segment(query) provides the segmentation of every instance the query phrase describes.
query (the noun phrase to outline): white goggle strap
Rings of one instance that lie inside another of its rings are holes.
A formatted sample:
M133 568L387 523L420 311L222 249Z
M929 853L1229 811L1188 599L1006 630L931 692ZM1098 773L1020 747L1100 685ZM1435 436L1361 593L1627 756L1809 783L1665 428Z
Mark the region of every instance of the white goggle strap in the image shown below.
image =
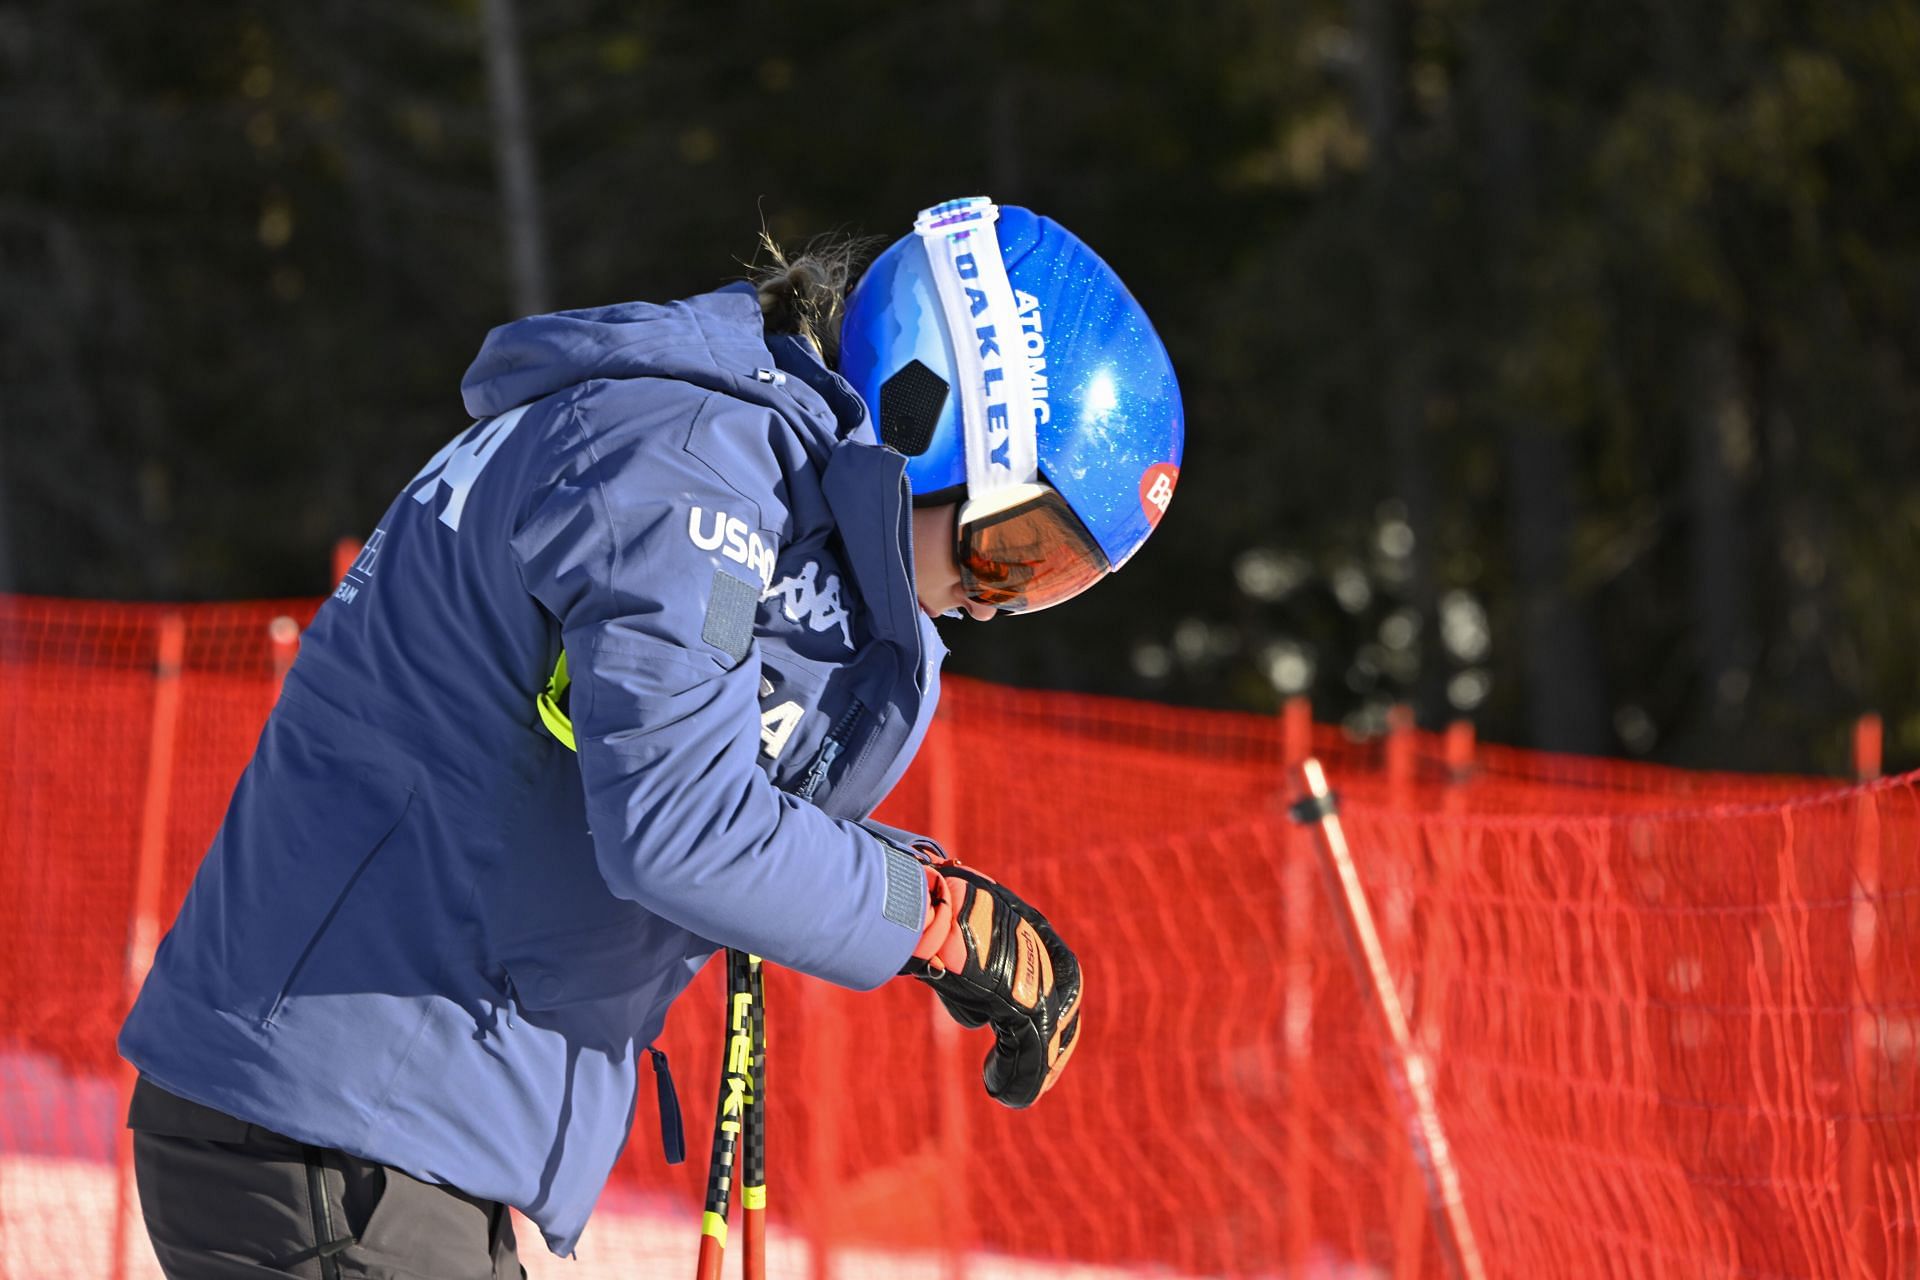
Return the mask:
M1036 426L1031 373L1018 311L994 230L998 206L983 196L938 204L921 212L914 223L930 262L955 361L964 437L968 495L971 500L1038 479Z

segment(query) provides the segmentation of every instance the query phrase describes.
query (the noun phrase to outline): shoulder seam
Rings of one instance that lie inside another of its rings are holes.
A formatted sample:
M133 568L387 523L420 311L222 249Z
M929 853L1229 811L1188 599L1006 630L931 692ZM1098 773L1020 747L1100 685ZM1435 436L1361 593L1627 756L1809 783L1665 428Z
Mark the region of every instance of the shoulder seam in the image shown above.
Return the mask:
M605 494L603 480L595 479L591 487L598 518L599 531L607 546L607 583L617 591L622 579L619 574L619 548L610 506ZM596 448L592 433L587 430L580 412L580 396L569 407L580 434L581 446L588 458L590 466L596 470L602 459Z

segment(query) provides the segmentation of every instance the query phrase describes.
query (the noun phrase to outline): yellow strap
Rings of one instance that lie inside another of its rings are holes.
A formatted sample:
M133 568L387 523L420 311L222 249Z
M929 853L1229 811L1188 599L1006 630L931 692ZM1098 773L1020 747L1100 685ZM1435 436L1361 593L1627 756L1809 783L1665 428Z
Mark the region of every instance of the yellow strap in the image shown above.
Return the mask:
M557 740L569 749L577 751L576 739L570 717L560 707L559 700L570 686L566 654L563 648L554 671L545 689L537 698L537 707L542 721Z
M718 1244L723 1247L727 1244L728 1222L722 1215L712 1212L705 1212L702 1221L702 1234L715 1238Z
M764 1185L758 1186L751 1186L743 1185L742 1190L742 1207L749 1210L764 1210L766 1203L766 1189Z

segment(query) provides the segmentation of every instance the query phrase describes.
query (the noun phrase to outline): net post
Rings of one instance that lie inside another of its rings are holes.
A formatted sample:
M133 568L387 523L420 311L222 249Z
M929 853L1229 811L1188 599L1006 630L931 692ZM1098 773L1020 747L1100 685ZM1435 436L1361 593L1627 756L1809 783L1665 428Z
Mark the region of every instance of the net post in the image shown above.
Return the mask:
M808 1246L808 1280L828 1280L833 1271L830 1250L835 1221L831 1208L841 1165L839 1099L815 1091L807 1108L805 1163L808 1170L806 1191L787 1200L789 1205L800 1204L797 1220L803 1226ZM805 1035L800 1039L800 1075L808 1081L838 1078L844 1065L833 1057L833 1046L845 1042L834 1022L838 1014L833 989L823 982L810 979L798 985L799 1002L804 1014Z
M953 743L954 723L944 701L937 709L922 747L929 778L928 836L950 848L960 834L958 754ZM976 1239L968 1179L962 1176L950 1190L953 1230L943 1233L942 1274L945 1280L963 1280L967 1267L967 1251ZM951 1063L947 1081L967 1081L974 1073L971 1060L972 1047L938 1000L928 1002L937 1056ZM942 1167L950 1171L961 1168L967 1158L967 1137L962 1110L957 1104L939 1106L936 1138Z
M153 708L124 975L124 1008L130 1008L151 968L159 940L159 902L164 865L180 704L180 679L184 656L186 626L182 613L171 612L161 616L156 641ZM139 1203L133 1181L132 1134L122 1126L116 1131L116 1178L111 1273L115 1280L127 1276L132 1217ZM124 1116L137 1074L131 1064L121 1063L120 1114Z
M1311 755L1312 713L1310 700L1302 695L1287 698L1281 708L1282 734L1282 758L1284 767L1290 771L1296 768Z
M1424 1055L1417 1047L1388 964L1369 899L1359 877L1337 811L1337 806L1319 760L1309 757L1296 772L1302 797L1290 810L1295 822L1314 825L1321 865L1353 967L1383 1035L1383 1053L1393 1101L1398 1106L1415 1163L1425 1177L1428 1200L1441 1253L1457 1280L1485 1280L1485 1269L1465 1206L1457 1170L1437 1109L1434 1082Z
M1385 748L1385 770L1393 804L1399 808L1408 802L1415 775L1415 719L1412 707L1405 703L1395 703L1388 709Z
M1394 1274L1397 1280L1416 1280L1424 1270L1425 1215L1426 1201L1417 1164L1403 1153L1395 1165L1391 1194L1395 1241ZM1412 706L1402 701L1387 709L1384 765L1390 806L1402 811L1413 809L1416 762L1416 722ZM1411 869L1399 866L1385 888L1385 931L1392 954L1407 955L1412 931L1412 897L1402 878Z
M343 581L361 553L363 544L355 538L341 538L335 541L332 551L332 571L331 582L336 586Z
M1851 1106L1846 1138L1844 1205L1851 1243L1858 1257L1871 1257L1875 1233L1870 1230L1876 1208L1872 1183L1873 1117L1878 1111L1878 1067L1882 1051L1880 959L1878 910L1881 899L1880 821L1874 790L1862 789L1854 798L1850 919L1850 950L1856 979L1849 1044ZM1883 724L1877 713L1858 716L1853 728L1852 751L1855 777L1863 785L1879 779L1882 769Z
M1291 1267L1295 1274L1307 1273L1315 1240L1312 1207L1314 1125L1318 1107L1313 1051L1313 937L1314 869L1308 834L1289 823L1283 833L1283 1047L1286 1058L1289 1101L1286 1154L1288 1177L1288 1226ZM1289 777L1311 756L1311 703L1306 697L1289 697L1282 706L1282 764Z
M1877 780L1882 774L1883 741L1884 735L1882 719L1879 714L1869 712L1858 717L1854 724L1852 749L1854 773L1857 781L1866 782Z
M299 625L290 615L278 615L267 625L272 668L271 698L268 709L277 704L287 673L291 669L298 652L300 633Z
M1447 801L1461 798L1461 790L1472 777L1475 765L1476 734L1473 722L1463 717L1449 722L1444 739L1444 757L1447 773Z

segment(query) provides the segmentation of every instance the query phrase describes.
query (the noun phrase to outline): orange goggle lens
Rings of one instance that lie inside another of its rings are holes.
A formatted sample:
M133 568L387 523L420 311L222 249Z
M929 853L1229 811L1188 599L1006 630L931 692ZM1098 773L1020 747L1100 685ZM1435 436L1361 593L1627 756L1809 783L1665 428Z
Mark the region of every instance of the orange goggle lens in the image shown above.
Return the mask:
M956 552L964 590L969 598L1005 612L1030 612L1053 606L1086 590L1109 571L1106 555L1057 492L1041 485L1028 485L1029 495L1001 508L975 515L979 502L969 502L960 509L956 532Z

